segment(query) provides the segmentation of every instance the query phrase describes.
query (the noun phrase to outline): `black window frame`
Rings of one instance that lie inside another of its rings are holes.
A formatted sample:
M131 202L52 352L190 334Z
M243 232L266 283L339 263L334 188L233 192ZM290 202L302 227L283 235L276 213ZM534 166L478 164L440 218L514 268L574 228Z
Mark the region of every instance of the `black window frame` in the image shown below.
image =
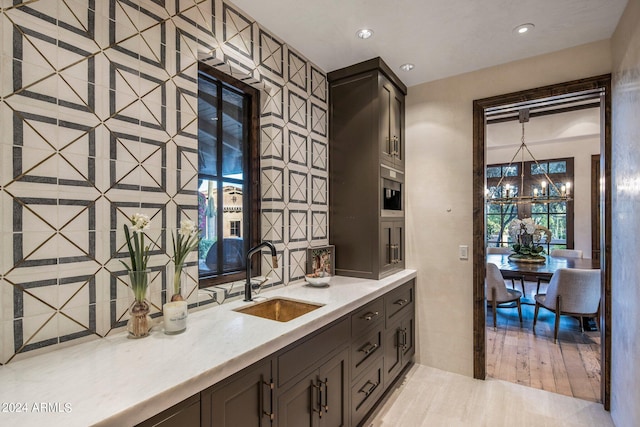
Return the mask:
M540 189L541 178L547 178L542 174L532 174L531 169L537 163L532 160L524 162L524 180L521 176L523 164L521 162L509 164L505 163L488 164L485 168L486 188L490 189L494 188L501 193L508 183L511 187L511 195L515 197L520 194L532 197L534 188ZM573 156L566 158L558 158L537 160L538 165L547 165L546 171L548 176L556 185L559 189L565 182L571 182L573 186L571 190L575 195L574 162ZM532 205L527 203L519 205L514 204L494 205L499 206L500 212L485 212L486 217L500 215L502 231L509 222L516 218L526 218L542 214L532 212ZM566 244L556 243L552 241L544 244L547 253L554 249L571 249L575 248L574 233L574 203L572 199L566 202L566 211L567 235ZM486 226L486 246L504 246L508 241L509 235L498 236L498 241L488 241L489 230ZM562 173L549 172L549 163L566 162L566 171ZM489 177L487 173L488 168L501 168L501 176ZM559 214L550 212L548 203L546 211L547 223L550 224L550 216ZM505 174L506 168L515 168L515 172ZM502 178L501 187L496 187ZM548 184L548 191L552 190ZM521 184L525 187L520 189Z
M223 87L237 93L241 93L246 96L244 108L248 111L246 116L247 122L246 137L243 142L243 178L242 182L243 194L243 255L247 253L249 248L257 245L260 239L260 168L259 145L260 90L259 90L204 63L198 63L198 80L203 76L219 82L219 95ZM217 273L203 272L199 268L199 286L204 287L246 279L246 265L236 270L223 272L222 249L220 249L217 264L219 269ZM217 191L218 230L222 231L223 209L223 191ZM253 263L252 270L252 275L260 274L260 263ZM222 121L218 119L218 136L221 141ZM227 182L229 178L217 177L215 179ZM202 176L198 169L198 182ZM221 156L221 149L218 149L218 155ZM220 115L222 110L218 108Z

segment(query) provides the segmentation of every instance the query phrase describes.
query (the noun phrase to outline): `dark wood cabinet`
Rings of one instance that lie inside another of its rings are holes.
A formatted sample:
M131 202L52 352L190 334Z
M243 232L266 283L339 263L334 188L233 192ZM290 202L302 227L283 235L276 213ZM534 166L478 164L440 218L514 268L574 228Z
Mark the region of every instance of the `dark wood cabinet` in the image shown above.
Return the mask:
M415 281L411 280L399 287L363 305L333 322L201 392L144 422L139 426L186 427L194 426L219 427L327 427L358 426L373 409L385 391L410 361L415 351L414 339L415 329L414 303Z
M379 57L328 74L330 97L330 195L330 241L338 247L335 262L336 274L362 278L379 279L403 268L402 255L404 251L404 202L405 193L404 164L404 99L406 87ZM400 222L393 224L392 237L385 230L381 223L392 219Z
M341 351L298 381L279 391L277 401L277 412L278 416L277 423L279 427L339 427L348 425L347 410L348 400L346 399L348 375L348 363L349 351L345 346Z
M412 310L395 322L385 331L384 348L384 383L386 387L392 383L398 375L411 359L415 353L415 316Z
M398 170L404 170L404 95L389 79L382 75L379 80L380 120L380 134L379 139L380 145L381 163Z
M242 426L269 427L274 416L274 385L272 368L273 364L271 358L257 363L226 380L201 393L202 407L202 426L221 427Z
M177 404L147 420L137 425L137 427L199 427L201 424L200 412L201 414L200 395L197 394Z

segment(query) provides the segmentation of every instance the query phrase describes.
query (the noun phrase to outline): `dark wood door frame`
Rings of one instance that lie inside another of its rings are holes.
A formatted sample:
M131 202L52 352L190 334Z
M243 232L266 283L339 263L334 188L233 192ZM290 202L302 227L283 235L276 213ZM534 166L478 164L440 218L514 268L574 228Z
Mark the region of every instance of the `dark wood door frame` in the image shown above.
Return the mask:
M516 105L541 99L598 90L602 91L600 98L601 123L600 168L602 175L600 198L600 245L601 249L600 260L602 275L602 291L600 328L602 336L601 365L601 398L606 410L610 409L611 369L611 231L611 75L607 74L498 96L473 101L473 246L474 254L473 277L474 379L486 379L486 341L485 330L486 308L484 290L485 264L485 229L484 206L485 170L485 113L487 109L508 105Z

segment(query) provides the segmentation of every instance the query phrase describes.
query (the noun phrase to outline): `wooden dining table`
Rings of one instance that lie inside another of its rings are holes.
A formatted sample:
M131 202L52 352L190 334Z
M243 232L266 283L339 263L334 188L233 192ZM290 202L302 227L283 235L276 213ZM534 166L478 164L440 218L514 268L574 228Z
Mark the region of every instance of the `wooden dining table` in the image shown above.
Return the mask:
M519 278L523 276L528 277L539 277L549 280L556 270L562 268L591 269L596 269L600 268L599 259L573 258L546 256L546 263L528 263L511 261L508 254L487 254L487 263L492 263L498 266L505 278L509 278L514 277Z

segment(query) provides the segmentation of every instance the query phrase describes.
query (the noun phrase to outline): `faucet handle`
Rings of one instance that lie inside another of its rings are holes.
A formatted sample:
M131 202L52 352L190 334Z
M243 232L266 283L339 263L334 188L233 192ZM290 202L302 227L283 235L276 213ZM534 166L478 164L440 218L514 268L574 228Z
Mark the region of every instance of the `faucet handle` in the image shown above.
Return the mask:
M272 256L272 267L273 269L278 268L278 265L277 256Z

